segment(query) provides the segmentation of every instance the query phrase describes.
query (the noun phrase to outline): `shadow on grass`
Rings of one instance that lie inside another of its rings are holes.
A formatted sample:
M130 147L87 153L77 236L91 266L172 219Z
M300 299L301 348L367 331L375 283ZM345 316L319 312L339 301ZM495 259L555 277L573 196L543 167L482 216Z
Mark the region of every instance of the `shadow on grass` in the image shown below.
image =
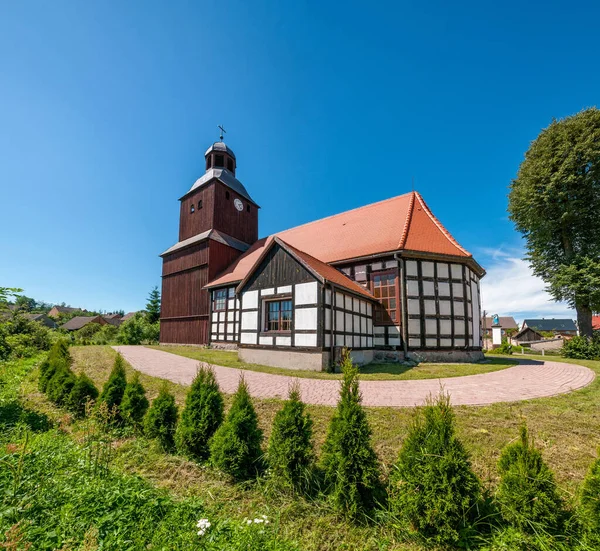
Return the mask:
M381 363L379 364L369 364L359 367L360 374L378 374L401 375L411 371L418 366L414 365L405 365L397 363Z
M43 432L47 431L52 427L52 423L46 415L26 408L16 400L0 403L0 430L3 431L19 424L25 425L31 430L35 432Z

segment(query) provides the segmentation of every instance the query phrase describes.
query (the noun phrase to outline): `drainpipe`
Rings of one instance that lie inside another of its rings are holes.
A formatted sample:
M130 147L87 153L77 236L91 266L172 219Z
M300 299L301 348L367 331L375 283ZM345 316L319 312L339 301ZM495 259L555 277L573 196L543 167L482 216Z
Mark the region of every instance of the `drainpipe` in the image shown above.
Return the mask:
M399 253L394 253L394 257L397 261L400 275L401 291L401 310L403 350L406 359L408 349L407 345L408 341L408 317L407 308L406 285L405 277L404 262Z

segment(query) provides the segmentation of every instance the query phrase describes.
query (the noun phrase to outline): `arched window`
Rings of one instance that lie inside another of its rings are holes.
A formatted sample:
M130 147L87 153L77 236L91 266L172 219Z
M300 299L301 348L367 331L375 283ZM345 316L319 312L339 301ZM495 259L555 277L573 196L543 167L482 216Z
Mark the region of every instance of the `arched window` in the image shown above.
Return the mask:
M202 209L203 203L202 205L202 200L199 200L198 203L198 210Z

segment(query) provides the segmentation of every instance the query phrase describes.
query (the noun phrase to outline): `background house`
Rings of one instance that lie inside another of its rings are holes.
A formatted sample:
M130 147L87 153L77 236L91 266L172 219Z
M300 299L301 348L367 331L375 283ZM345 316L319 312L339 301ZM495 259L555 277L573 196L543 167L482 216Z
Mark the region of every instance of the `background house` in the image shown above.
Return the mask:
M540 341L544 339L544 337L540 333L533 329L529 327L525 327L519 331L511 336L510 339L511 344L516 345L520 345L532 342Z
M600 315L596 315L592 317L592 326L593 330L598 331L600 331Z
M522 328L523 329L528 327L538 332L544 332L551 333L555 336L559 335L568 336L576 336L578 332L575 322L571 319L557 319L553 318L547 319L543 318L541 319L528 319L524 320Z
M56 319L60 317L60 315L69 314L79 311L85 312L86 311L79 308L75 308L55 305L50 310L48 313L48 316Z
M46 314L42 313L32 313L30 314L24 314L24 317L29 320L38 322L51 329L58 329L58 324Z
M67 331L75 331L80 329L91 323L97 323L101 325L106 325L109 323L101 316L76 316L61 326L60 328Z
M101 316L110 324L117 327L123 322L123 317L119 314L114 313L116 314L106 314Z
M500 316L499 319L500 324L502 336L507 336L507 333L516 332L520 329L518 325L514 318L510 316ZM492 332L493 320L491 316L482 318L482 324L484 337L491 338Z

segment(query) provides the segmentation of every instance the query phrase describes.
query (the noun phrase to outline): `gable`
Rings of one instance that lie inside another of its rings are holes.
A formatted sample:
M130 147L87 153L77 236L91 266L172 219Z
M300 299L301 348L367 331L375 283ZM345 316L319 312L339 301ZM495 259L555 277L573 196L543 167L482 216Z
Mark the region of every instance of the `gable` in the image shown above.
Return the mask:
M278 244L275 244L267 253L262 261L249 278L242 291L261 289L315 281L316 279L310 272Z

